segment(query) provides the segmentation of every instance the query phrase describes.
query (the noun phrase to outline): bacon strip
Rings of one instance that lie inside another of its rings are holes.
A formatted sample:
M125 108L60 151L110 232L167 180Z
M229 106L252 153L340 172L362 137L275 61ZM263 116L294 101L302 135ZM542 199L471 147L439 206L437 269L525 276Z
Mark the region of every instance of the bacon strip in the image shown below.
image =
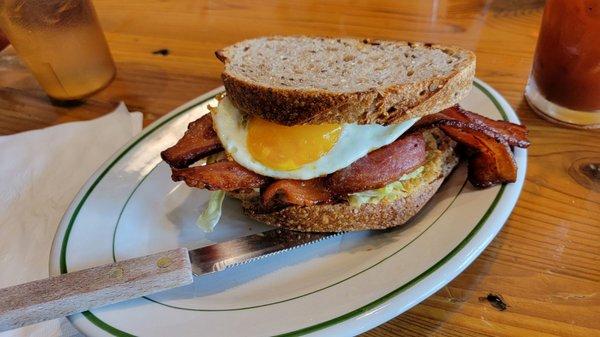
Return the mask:
M266 208L290 205L308 206L318 204L331 203L351 193L380 188L408 173L424 163L426 159L426 145L421 130L411 133L386 146L371 152L351 165L328 176L305 181L295 180L274 180L260 175L246 169L233 161L222 161L203 166L185 168L192 163L203 157L222 150L220 142L212 127L212 120L209 114L190 124L184 136L177 144L161 153L164 160L172 166L172 177L174 181L184 180L188 186L213 190L236 191L261 188L261 201ZM516 181L517 168L509 146L528 147L529 143L527 136L527 129L523 126L501 121L495 121L454 106L439 113L423 117L414 127L419 128L437 126L445 132L449 137L473 150L473 155L469 159L469 179L474 186L482 187Z
M332 202L333 196L326 186L323 178L317 178L309 180L292 180L290 179L278 180L271 184L261 192L261 201L264 207L271 208L281 205L294 205L307 206Z
M517 167L509 147L506 142L499 141L489 136L481 131L470 129L462 129L458 127L447 125L441 125L440 128L450 137L454 140L476 151L474 155L468 159L468 179L475 187L487 187L502 183L516 182L517 174Z
M414 126L419 127L434 125L448 125L465 130L468 129L480 131L500 142L504 142L511 146L526 148L530 145L528 138L528 132L525 126L503 121L497 121L468 111L463 109L460 106L456 105L435 114L425 116L418 121Z
M177 168L184 168L205 157L223 150L221 143L214 130L211 115L207 114L197 120L189 124L187 130L182 138L173 146L161 152L161 158L172 167Z
M421 132L415 132L407 135L386 146L371 152L344 169L332 173L327 179L327 184L332 193L341 195L373 189L381 188L389 183L397 180L405 174L425 163L427 150L425 141Z
M277 180L264 189L261 193L261 200L264 207L269 208L285 205L294 205L307 206L332 202L336 196L343 196L348 194L382 187L398 179L405 174L413 170L424 163L426 159L426 145L422 133L418 132L403 137L388 145L372 152L345 168L323 178L317 178L309 180Z
M188 186L213 190L235 191L241 189L260 188L268 183L270 179L250 171L233 161L223 161L211 164L180 169L172 168L172 180L177 181L184 180Z

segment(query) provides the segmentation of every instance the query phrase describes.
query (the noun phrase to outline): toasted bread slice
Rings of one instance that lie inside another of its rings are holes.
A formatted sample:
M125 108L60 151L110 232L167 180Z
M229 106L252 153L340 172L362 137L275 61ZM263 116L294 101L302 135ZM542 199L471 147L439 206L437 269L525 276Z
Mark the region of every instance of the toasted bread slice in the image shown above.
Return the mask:
M381 229L402 225L416 215L435 193L446 178L458 163L458 158L455 152L455 143L437 129L433 129L438 141L437 158L429 168L430 172L412 184L408 194L393 201L381 201L377 203L364 203L359 206L353 206L349 203L327 204L311 206L290 206L277 211L265 212L261 207L256 196L246 195L231 195L241 200L244 211L247 215L254 219L271 225L300 231L323 232L356 231L360 230Z
M243 41L217 51L216 56L226 65L222 77L227 93L235 106L246 114L255 115L284 125L332 123L386 124L399 123L414 117L434 113L458 103L470 91L475 71L475 55L470 51L456 47L414 42L360 40L347 38L283 37L275 36Z

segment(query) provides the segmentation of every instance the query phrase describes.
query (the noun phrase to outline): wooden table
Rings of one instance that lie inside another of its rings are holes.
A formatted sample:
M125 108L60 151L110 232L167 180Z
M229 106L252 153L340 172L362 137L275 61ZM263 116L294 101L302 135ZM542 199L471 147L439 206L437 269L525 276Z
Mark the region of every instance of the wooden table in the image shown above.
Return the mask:
M366 37L407 40L421 40L458 45L474 50L477 55L477 76L493 86L509 101L529 128L532 142L525 186L515 210L499 236L469 268L443 289L412 309L391 321L365 334L371 336L421 335L428 334L449 336L492 335L546 335L585 336L600 335L600 151L599 132L559 128L537 117L525 102L522 93L529 73L543 6L542 0L380 1L336 2L214 1L178 0L95 0L95 4L118 68L118 75L113 84L78 107L54 107L10 47L0 54L0 134L10 134L70 121L91 119L111 111L123 99L132 110L142 110L146 125L184 102L220 85L221 64L213 55L214 50L242 39L271 34L299 34ZM509 307L501 312L484 299L491 293L500 295Z

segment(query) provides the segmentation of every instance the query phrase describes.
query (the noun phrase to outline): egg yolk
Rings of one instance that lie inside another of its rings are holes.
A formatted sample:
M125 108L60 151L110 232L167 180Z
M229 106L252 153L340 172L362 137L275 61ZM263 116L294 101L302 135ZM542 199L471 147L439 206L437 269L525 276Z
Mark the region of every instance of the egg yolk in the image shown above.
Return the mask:
M277 170L294 170L306 164L317 160L331 150L340 137L342 126L338 124L328 124L285 126L256 117L252 117L248 122L247 147L252 157L259 162L268 167Z

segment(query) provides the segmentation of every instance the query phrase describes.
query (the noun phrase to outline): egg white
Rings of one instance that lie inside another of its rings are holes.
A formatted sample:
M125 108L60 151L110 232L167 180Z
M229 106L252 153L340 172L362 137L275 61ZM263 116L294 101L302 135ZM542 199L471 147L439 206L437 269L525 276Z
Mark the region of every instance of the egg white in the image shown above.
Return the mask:
M226 150L238 164L254 172L265 176L282 179L293 179L306 180L332 173L348 166L368 153L394 141L410 128L419 118L414 118L399 124L384 126L373 124L366 125L350 124L343 124L340 136L335 145L324 155L315 161L292 170L276 170L268 167L253 158L248 149L246 141L248 132L240 111L234 107L230 100L225 96L216 108L212 110L213 126L221 142Z

